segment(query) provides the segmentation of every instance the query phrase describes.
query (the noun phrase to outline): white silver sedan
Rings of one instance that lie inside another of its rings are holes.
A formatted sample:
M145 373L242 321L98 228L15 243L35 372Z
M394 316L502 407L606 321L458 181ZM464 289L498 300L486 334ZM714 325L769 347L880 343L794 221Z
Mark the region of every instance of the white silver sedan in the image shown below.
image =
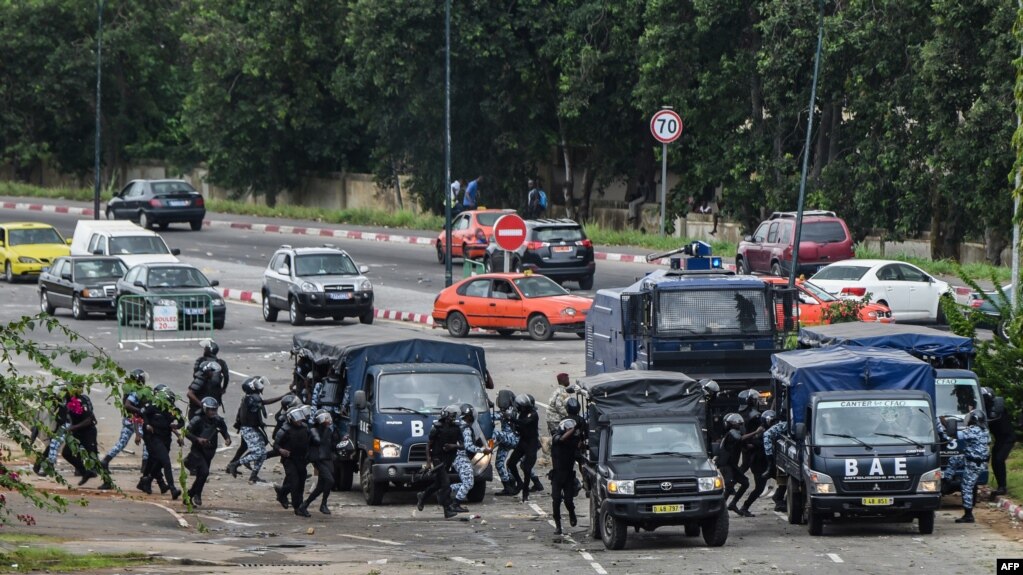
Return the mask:
M830 264L821 269L811 278L814 283L836 296L857 299L869 294L870 301L886 305L891 309L895 322L929 322L946 323L944 314L939 304L940 298L950 294L950 284L933 277L917 267L901 261L884 260L851 259Z

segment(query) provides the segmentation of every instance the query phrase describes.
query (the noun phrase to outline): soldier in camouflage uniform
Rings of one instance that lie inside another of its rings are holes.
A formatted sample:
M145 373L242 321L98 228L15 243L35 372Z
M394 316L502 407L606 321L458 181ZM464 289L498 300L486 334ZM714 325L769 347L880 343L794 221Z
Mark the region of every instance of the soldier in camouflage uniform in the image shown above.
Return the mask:
M786 480L776 477L776 462L774 454L775 440L781 435L788 430L788 422L778 421L774 410L767 410L762 414L761 419L766 430L763 435L762 439L764 447L764 452L768 460L768 466L763 476L766 478L775 477L777 485L776 490L772 498L775 505L775 511L786 511L785 497L787 488Z
M964 512L963 516L955 520L956 523L974 523L973 508L976 495L976 486L979 475L986 468L989 455L989 434L986 428L986 418L982 410L976 408L966 416L964 423L965 428L958 431L957 435L962 448L962 454L950 457L948 468L961 475L961 489Z
M568 373L559 373L557 376L558 386L550 397L546 414L546 421L549 432L553 435L557 430L560 422L569 417L565 408L565 402L574 394L574 389L570 390L570 379Z
M261 396L266 384L266 379L260 376L248 377L242 384L242 389L245 395L238 409L235 426L240 433L247 448L247 453L238 459L229 463L226 470L230 474L237 478L239 465L244 465L252 470L248 482L255 483L259 482L258 474L267 457L266 446L270 442L265 432L264 418L266 414L265 406L279 401L284 397L265 398Z
M454 499L451 509L457 512L463 513L469 511L462 504L466 502L468 495L474 484L474 477L470 454L481 453L487 454L491 453L484 437L476 437L473 424L475 420L474 410L470 404L463 404L460 408L462 423L462 442L458 447L453 466L459 477L459 482L450 486Z
M519 436L514 426L516 415L514 406L510 405L500 412L501 430L494 430L494 439L496 448L495 463L497 471L503 486L502 490L494 494L498 496L513 496L518 493L519 489L507 468L506 462L511 452L518 444Z

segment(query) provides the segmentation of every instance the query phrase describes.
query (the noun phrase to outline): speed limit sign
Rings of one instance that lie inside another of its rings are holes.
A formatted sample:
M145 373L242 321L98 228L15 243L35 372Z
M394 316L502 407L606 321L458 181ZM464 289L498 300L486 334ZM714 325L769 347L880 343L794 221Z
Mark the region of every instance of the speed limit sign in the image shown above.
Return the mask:
M668 109L663 109L654 114L650 123L651 133L655 139L664 144L672 143L679 138L683 130L683 123L681 118L675 111Z

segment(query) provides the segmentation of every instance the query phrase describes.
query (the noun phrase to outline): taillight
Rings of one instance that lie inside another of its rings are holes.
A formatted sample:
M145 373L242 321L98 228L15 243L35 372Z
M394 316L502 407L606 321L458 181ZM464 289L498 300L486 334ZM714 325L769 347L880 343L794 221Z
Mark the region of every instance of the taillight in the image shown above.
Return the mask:
M204 198L200 196L194 200L194 206L199 207L204 207Z
M157 208L161 207L162 204L160 200L156 199L151 199L148 204L152 207Z
M970 307L974 308L978 308L982 307L983 303L983 300L979 298L970 301Z
M576 242L577 245L588 248L592 248L593 246L592 242L588 239L586 239Z
M840 292L841 295L850 295L860 297L864 296L866 293L866 287L843 287Z
M526 250L536 250L547 246L547 243L534 241L530 241L526 243Z

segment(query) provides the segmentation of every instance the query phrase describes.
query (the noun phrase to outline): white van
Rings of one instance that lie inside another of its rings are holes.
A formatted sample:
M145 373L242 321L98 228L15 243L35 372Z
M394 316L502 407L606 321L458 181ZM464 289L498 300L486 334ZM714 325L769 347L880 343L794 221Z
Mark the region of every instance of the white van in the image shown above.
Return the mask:
M129 221L117 220L78 220L71 243L71 255L109 255L119 257L128 268L141 263L177 263L178 249L169 249L164 241L157 233L143 228Z

